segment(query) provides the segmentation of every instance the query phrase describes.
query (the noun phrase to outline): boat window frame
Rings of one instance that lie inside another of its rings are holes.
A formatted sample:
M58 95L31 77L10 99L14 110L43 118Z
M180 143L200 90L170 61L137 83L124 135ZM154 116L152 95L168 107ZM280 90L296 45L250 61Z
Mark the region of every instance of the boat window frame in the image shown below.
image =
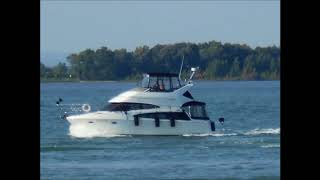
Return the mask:
M141 87L144 88L150 89L151 92L172 92L182 87L180 80L178 77L179 76L172 75L160 74L152 75L148 74L144 74L143 77L142 81L141 79ZM161 83L163 85L168 84L169 82L169 89L165 86L164 90L160 90L159 88ZM173 86L173 78L175 78L175 79L178 83L175 85L176 87ZM144 86L146 85L142 83L143 81L147 81L146 84L148 85Z
M120 102L122 103L110 103L103 107L103 110L110 111L115 111L113 112L120 111L131 111L136 110L153 109L159 108L161 107L153 104L141 103L140 103ZM139 108L134 108L132 107L139 106ZM115 107L110 107L113 106ZM113 109L110 109L111 108ZM114 110L115 109L117 110Z
M204 102L194 101L190 101L188 102L183 104L181 107L183 110L184 111L193 119L200 120L210 120L210 119L206 110L206 104ZM195 115L191 113L194 112L190 110L192 109L190 108L195 107L199 108L200 106L201 110L201 115L203 116L193 116Z
M152 112L148 113L141 113L134 115L137 116L140 118L155 119L155 118L164 119L171 120L169 119L180 120L189 121L192 119L184 112ZM165 115L168 116L164 118L158 115ZM144 117L142 116L147 116L145 115L150 115L150 117ZM185 117L182 117L183 116Z

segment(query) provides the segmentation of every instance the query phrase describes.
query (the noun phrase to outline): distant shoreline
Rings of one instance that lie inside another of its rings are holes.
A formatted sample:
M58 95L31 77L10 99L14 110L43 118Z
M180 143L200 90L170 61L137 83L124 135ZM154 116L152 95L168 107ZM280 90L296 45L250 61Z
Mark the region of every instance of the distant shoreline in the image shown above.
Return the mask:
M108 83L115 82L137 82L140 80L100 80L90 80L86 81L72 80L41 80L40 83L100 83L104 82ZM246 81L280 81L280 79L273 79L255 80L247 80L243 79L239 80L233 80L231 79L227 80L209 79L200 79L198 80L192 80L195 81L215 81L219 82L226 81L232 82L231 81L237 82Z
M40 83L88 83L103 82L135 82L138 80L80 80L82 81L76 80L62 80L50 79L48 80L40 80Z

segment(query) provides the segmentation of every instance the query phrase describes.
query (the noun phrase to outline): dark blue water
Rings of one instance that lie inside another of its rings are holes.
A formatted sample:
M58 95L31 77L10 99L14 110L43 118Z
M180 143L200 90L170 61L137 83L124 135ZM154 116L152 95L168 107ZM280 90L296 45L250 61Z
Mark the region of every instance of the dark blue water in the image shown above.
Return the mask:
M60 112L55 104L58 98L62 97L65 104L89 103L93 110L98 110L112 97L128 89L135 87L136 83L115 82L95 83L53 83L41 84L41 154L41 179L63 179L67 180L78 179L91 179L95 180L106 179L118 180L143 179L280 179L280 81L258 81L224 82L205 81L196 83L191 92L196 99L207 103L207 108L210 118L216 120L220 117L225 117L224 125L218 125L216 134L195 136L194 135L176 136L135 136L92 138L75 138L69 135L69 124L64 120L59 119Z

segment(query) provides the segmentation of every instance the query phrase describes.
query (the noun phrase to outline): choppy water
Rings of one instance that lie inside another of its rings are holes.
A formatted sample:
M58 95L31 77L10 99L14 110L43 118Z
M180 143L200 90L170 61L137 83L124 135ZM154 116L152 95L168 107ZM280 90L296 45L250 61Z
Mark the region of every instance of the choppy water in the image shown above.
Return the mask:
M96 83L55 83L41 84L41 143L40 152L41 160L40 165L41 179L63 179L67 180L78 179L91 179L95 180L106 179L118 180L133 179L280 179L280 81L255 81L225 82L203 81L197 82L191 92L196 99L207 103L207 108L210 118L216 120L220 117L225 117L225 122L223 126L217 125L217 133L211 134L194 135L188 134L181 136L112 136L101 138L75 138L69 135L69 126L66 121L59 119L60 112L55 103L60 96L65 104L81 104L86 103L90 104L93 110L98 110L112 97L135 86L135 83L114 82Z

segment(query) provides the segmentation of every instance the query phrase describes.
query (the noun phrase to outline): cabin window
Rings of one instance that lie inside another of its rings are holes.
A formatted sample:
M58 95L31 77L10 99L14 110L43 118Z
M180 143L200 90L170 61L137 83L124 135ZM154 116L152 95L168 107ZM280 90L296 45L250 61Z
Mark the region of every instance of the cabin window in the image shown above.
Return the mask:
M171 78L172 84L172 89L179 89L181 86L180 82L178 78L179 77L173 77Z
M186 113L190 115L192 119L202 119L209 120L209 118L206 111L205 106L205 104L204 103L196 102L190 102L192 103L187 103L182 106L182 108Z
M104 110L111 111L128 111L133 110L148 109L159 108L159 106L154 105L150 104L136 103L111 103L104 107Z
M169 91L173 88L170 87L170 77L160 77L158 78L159 90L162 91ZM161 88L162 86L162 90Z
M141 82L141 87L146 88L148 87L149 81L149 75L148 74L144 74L143 77L142 81Z
M148 88L155 88L153 89L159 88L159 82L157 81L157 77L150 77L149 79L149 83L147 87Z
M153 119L156 118L163 119L167 119L184 120L190 120L190 118L183 112L160 112L156 113L149 113L139 114L138 116L141 118L149 118Z

